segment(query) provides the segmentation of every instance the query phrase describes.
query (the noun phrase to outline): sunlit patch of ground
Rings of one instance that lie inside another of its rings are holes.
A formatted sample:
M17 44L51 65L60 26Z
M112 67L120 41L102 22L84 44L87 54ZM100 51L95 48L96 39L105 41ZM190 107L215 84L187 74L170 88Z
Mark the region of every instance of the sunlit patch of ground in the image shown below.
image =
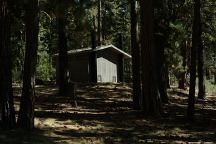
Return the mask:
M49 143L53 144L54 143L60 144L64 143L69 144L120 144L157 143L186 143L190 142L201 143L207 142L212 143L216 143L216 97L213 96L209 97L205 100L196 100L196 121L192 123L187 122L186 117L185 119L187 104L187 91L183 91L175 88L172 88L169 92L170 103L163 106L165 112L162 118L154 119L144 117L141 112L135 111L132 108L132 100L131 95L132 89L126 85L116 84L102 84L98 85L79 85L77 91L77 108L72 104L70 98L57 95L57 89L55 86L37 87L37 92L35 112L35 120L36 130L27 134L24 132L19 132L22 138L16 138L16 132L8 132L8 134L4 135L0 133L0 142L12 135L16 141L28 143L39 143L44 144ZM19 96L16 96L16 104L18 104ZM19 93L17 89L17 94Z

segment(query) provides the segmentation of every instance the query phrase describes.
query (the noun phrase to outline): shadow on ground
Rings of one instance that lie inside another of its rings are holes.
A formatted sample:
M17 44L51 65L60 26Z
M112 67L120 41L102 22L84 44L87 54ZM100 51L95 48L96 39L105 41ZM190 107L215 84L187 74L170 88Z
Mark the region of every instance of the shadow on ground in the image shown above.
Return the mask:
M46 137L45 131L37 129L35 129L31 131L17 130L10 130L4 131L6 130L1 130L0 135L0 143L3 144L55 144L47 135Z
M115 84L117 85L109 84L104 85L79 85L77 89L77 99L78 107L74 107L70 102L71 102L70 98L57 95L57 88L53 86L37 88L36 109L35 115L36 117L36 125L37 129L40 129L39 135L35 134L26 134L35 137L41 137L43 141L38 143L46 143L45 141L52 143L83 143L114 144L112 143L121 144L154 143L176 143L199 142L216 142L216 98L212 97L204 101L197 101L196 108L196 121L192 123L188 123L185 118L187 103L187 95L183 92L175 90L169 90L170 103L163 106L164 108L164 114L162 118L158 119L144 118L141 112L132 110L131 88L125 85ZM17 139L17 141L23 140L25 138ZM0 141L2 138L0 133L0 135ZM13 133L8 132L13 136Z

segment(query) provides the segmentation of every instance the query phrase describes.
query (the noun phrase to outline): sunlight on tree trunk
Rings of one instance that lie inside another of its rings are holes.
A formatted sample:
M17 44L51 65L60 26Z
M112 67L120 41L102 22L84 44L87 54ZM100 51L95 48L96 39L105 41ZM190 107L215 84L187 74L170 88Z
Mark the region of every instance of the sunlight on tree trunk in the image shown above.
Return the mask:
M131 43L132 61L132 68L133 86L133 107L135 110L139 110L140 109L141 91L141 84L140 76L141 78L140 67L140 48L138 42L138 15L137 8L138 10L138 4L135 0L131 0L130 2L131 10L130 8L131 18Z

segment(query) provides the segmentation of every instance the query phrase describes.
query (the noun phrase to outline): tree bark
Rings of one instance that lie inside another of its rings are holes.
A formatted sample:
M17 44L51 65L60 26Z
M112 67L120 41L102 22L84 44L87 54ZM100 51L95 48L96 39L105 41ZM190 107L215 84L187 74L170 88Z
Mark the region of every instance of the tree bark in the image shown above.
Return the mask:
M59 95L64 96L68 95L67 94L67 86L69 79L69 72L68 63L67 46L67 42L65 26L64 10L61 6L61 2L59 0L59 7L57 16L58 34L58 39L59 57L59 91Z
M130 9L131 17L131 44L132 62L132 67L133 85L133 107L135 110L139 110L141 107L140 108L141 96L141 85L140 60L140 48L138 42L138 23L137 8L138 2L137 4L136 0L132 0L130 1L131 11Z
M206 79L208 80L212 79L210 77L210 70L207 66L205 70Z
M158 88L157 82L155 57L154 41L153 30L154 24L153 19L153 13L152 0L141 0L140 3L141 24L141 55L142 61L141 59L142 65L142 79L141 77L142 85L142 97L143 95L142 104L142 109L145 115L147 116L151 115L152 116L160 116L162 111L161 105L161 101Z
M95 83L97 83L98 80L97 75L97 52L95 50L97 46L96 33L97 33L96 28L96 20L94 16L93 19L93 27L91 31L91 36L92 52L91 52L89 57L90 63L90 82Z
M178 87L180 89L181 89L185 90L186 88L186 84L185 86L186 82L186 73L187 59L187 52L186 54L187 48L187 42L185 42L181 48L181 55L183 59L182 62L183 60L182 65L183 69L180 73L178 81L179 82Z
M165 43L166 39L162 36L164 35L157 34L159 35L155 34L155 49L157 50L156 57L157 67L156 65L157 69L157 77L158 87L162 102L164 103L168 103L167 88L167 81L165 73L166 72L165 69L165 54L164 56Z
M102 21L101 14L102 4L101 0L98 0L98 45L99 47L102 43Z
M10 28L11 24L10 13L10 1L2 0L0 3L1 10L0 11L0 66L1 64L2 68L0 71L0 90L1 110L1 116L2 124L3 128L9 129L14 127L15 125L15 118L14 103L13 98L12 81L11 62L11 56L10 37Z
M163 103L168 103L167 88L167 79L166 68L166 67L165 48L168 43L167 43L169 35L167 27L169 22L168 20L168 23L165 17L165 19L161 17L158 17L153 20L155 20L154 25L154 38L156 54L156 63L157 77L158 87L161 99ZM168 16L167 15L167 2L165 1L154 1L154 6L160 14L164 17Z
M197 49L199 46L199 34L200 29L199 25L200 21L200 0L194 0L194 16L192 32L192 40L191 57L190 74L190 87L189 92L188 107L187 114L188 120L192 121L194 119L195 107L195 95L196 77L196 63L197 53Z
M38 0L31 0L26 3L25 8L25 22L26 34L25 32L26 40L26 46L25 57L24 68L23 83L22 94L20 103L20 107L17 125L21 128L26 129L30 129L34 128L34 114L35 94L35 77L37 58L38 43L39 23L39 13Z
M116 82L122 82L123 84L124 80L124 64L125 66L124 62L125 63L124 59L124 55L123 54L119 54L118 57L118 62L119 66L118 71L118 79L117 77L118 81ZM122 34L119 34L118 37L118 48L122 50L123 50L123 38Z
M205 93L205 73L204 58L204 48L202 42L202 37L201 22L199 24L199 40L198 55L198 80L199 78L198 85L198 98L203 99L204 99L206 94Z
M170 84L169 71L167 61L165 63L165 75L167 87L168 89L171 88Z

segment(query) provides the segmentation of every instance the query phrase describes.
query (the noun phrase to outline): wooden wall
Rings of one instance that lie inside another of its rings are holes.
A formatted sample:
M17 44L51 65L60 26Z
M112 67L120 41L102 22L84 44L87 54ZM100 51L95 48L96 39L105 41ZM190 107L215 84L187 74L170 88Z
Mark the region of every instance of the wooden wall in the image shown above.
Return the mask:
M75 54L73 55L69 55L69 66L70 76L70 80L74 82L89 82L89 61L88 54Z
M99 51L98 50L97 57L97 72L98 82L118 82L118 55L114 53L108 49L105 50Z
M103 50L97 51L97 82L104 82L102 83L110 82L114 82L114 83L118 82L122 82L122 77L123 73L121 72L123 68L122 67L121 58L123 58L122 54L117 53L113 51L111 50L113 49L107 49ZM92 81L91 80L90 67L90 63L89 59L90 53L80 53L78 54L72 54L68 56L69 62L69 66L70 80L74 82L84 82L84 83ZM57 75L58 77L58 65L55 66L57 66L56 69Z

